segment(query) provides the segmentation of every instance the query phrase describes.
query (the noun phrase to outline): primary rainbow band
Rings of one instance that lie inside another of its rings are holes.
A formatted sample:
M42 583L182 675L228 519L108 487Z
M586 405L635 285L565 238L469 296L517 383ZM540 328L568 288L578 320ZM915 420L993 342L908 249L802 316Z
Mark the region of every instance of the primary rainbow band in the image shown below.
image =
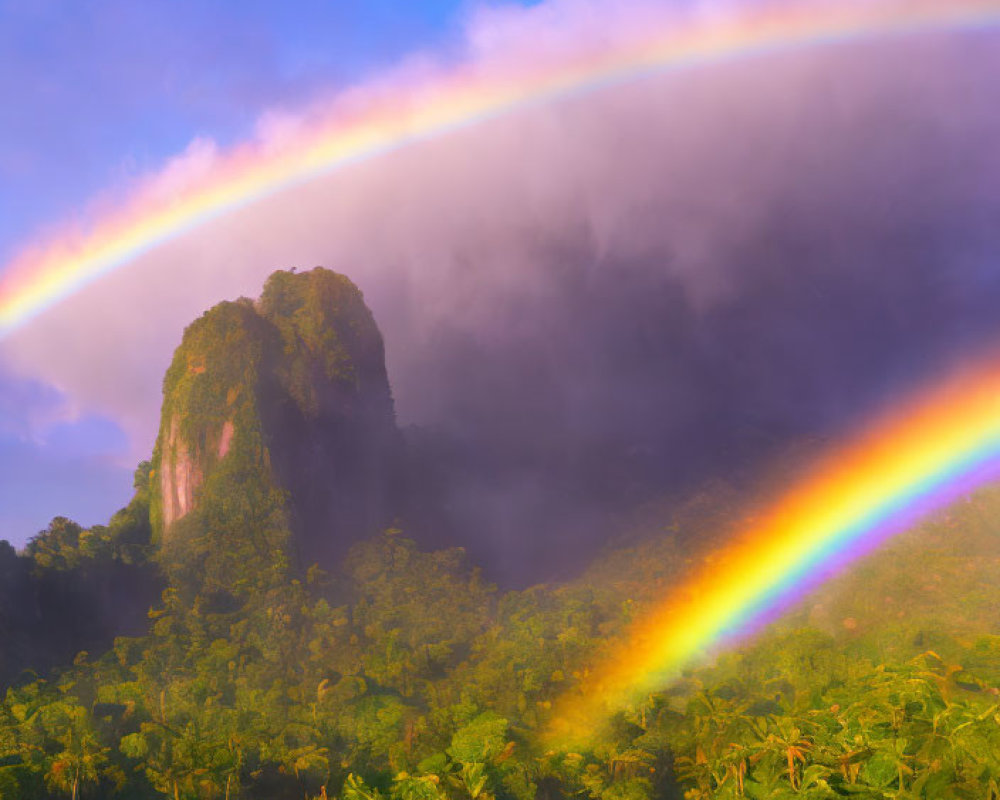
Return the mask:
M879 545L884 539L980 485L1000 477L1000 353L937 387L893 408L891 413L846 447L836 451L737 540L714 555L680 583L671 594L635 624L625 640L617 644L573 692L557 705L551 732L559 745L572 748L588 741L609 713L643 700L646 694L666 687L685 668L730 636L746 635L836 570Z
M230 152L202 182L168 204L137 200L129 208L98 223L83 240L66 237L31 249L8 266L0 283L0 338L90 283L170 239L236 209L359 160L368 159L410 143L494 117L519 108L601 88L662 71L687 68L794 47L935 30L980 28L1000 24L1000 0L913 0L845 8L843 2L822 8L745 15L739 19L663 32L654 31L627 44L553 64L485 77L461 71L414 96L401 90L398 96L349 120L339 119L318 125L277 152L247 147Z

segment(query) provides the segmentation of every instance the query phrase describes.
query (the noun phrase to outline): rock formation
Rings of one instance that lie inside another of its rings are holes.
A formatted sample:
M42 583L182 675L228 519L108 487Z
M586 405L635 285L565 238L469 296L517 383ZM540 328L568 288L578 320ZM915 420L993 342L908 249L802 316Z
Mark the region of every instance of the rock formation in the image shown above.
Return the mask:
M281 564L280 551L289 565L327 564L352 542L386 525L392 518L399 443L380 332L357 287L344 276L319 268L304 273L278 272L269 277L260 299L220 303L188 327L166 376L160 432L154 452L152 516L155 536L171 565L197 570L208 584L221 588L245 571L246 559Z

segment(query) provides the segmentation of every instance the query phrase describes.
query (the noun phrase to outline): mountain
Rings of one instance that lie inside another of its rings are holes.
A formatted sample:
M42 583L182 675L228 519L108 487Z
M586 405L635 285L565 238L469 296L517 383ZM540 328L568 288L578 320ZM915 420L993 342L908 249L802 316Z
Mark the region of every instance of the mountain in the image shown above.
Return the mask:
M187 328L164 380L162 416L152 464L152 517L154 538L168 572L175 581L194 580L202 590L240 593L288 567L328 566L351 543L391 522L401 444L385 365L383 340L360 291L347 277L319 267L308 272L280 271L271 275L258 301L243 298L215 306Z

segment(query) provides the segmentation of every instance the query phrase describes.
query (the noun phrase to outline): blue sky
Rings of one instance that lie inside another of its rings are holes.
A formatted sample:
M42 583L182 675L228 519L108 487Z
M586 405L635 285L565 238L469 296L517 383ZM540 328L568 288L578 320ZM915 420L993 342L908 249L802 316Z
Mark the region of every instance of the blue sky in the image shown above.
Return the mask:
M223 0L130 2L126 0L1 0L0 5L0 175L0 256L9 255L31 231L66 216L91 196L159 166L166 157L182 151L195 136L209 136L222 145L245 137L263 108L294 108L318 95L344 87L414 51L446 49L462 19L463 4L457 0L406 3L383 0L298 0L293 3Z
M199 136L223 145L249 137L262 110L296 108L343 88L420 50L446 55L457 41L468 6L459 0L424 0L414 3L379 0L297 0L293 3L257 0L0 0L0 266L25 243L76 213L93 198L127 191L131 181L155 170ZM69 424L58 411L68 401L54 388L16 378L0 371L0 536L20 545L55 515L68 515L88 525L102 521L131 494L127 437L112 420L85 414Z

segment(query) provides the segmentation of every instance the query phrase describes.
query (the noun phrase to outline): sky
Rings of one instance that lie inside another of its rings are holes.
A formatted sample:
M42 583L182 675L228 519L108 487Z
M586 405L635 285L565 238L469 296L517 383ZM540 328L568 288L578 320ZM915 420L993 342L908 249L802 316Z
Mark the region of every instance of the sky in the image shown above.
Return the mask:
M999 224L1000 120L994 97L1000 61L997 32L984 28L824 43L709 63L533 106L439 135L269 196L165 242L52 307L0 342L0 536L20 545L57 514L96 524L129 499L132 468L152 450L162 373L185 325L217 300L255 294L272 269L323 264L347 273L362 289L382 329L400 422L443 430L460 451L479 454L449 504L468 526L490 521L491 557L544 526L555 548L581 532L607 495L638 504L661 490L756 470L793 443L835 436L1000 336ZM172 195L224 165L234 147L265 155L338 113L382 101L417 104L452 75L508 76L632 38L658 26L721 22L772 8L821 13L821 0L545 1L531 4L247 3L90 3L0 2L0 277L26 248L95 223L140 198ZM859 7L889 6L888 0L849 0Z
M293 3L168 0L135 3L124 0L89 0L71 4L58 0L0 0L0 264L7 264L20 247L103 195L121 193L203 136L223 146L250 137L264 112L296 109L426 49L445 54L456 39L465 10L458 0L424 0L420 2L297 0ZM0 364L0 537L20 544L61 513L91 524L105 520L130 494L133 447L113 417L73 407L73 399L51 384L12 377Z

